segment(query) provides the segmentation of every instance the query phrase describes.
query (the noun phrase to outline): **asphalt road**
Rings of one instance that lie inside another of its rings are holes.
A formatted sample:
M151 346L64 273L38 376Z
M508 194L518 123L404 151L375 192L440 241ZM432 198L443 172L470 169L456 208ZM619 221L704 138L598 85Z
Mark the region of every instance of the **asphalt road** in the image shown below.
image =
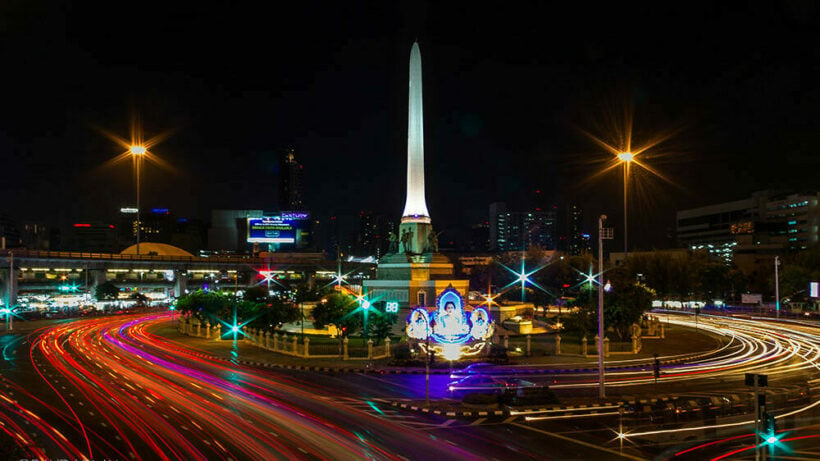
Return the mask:
M0 453L7 458L174 459L613 459L712 459L730 453L729 458L746 456L744 434L751 433L748 414L650 419L612 414L548 413L477 418L453 418L400 410L390 403L424 399L424 376L310 372L242 366L151 333L168 319L163 313L62 321L23 336L0 335L0 446L21 448ZM809 323L774 323L714 317L700 319L698 327L729 337L727 346L677 364L674 356L663 357L663 375L656 385L644 362L610 361L608 392L615 395L681 394L685 397L714 397L733 392L747 392L741 381L745 372L768 373L774 391L818 376L820 345L817 326ZM793 457L809 456L815 441L817 400L809 396L779 410L782 429L790 431L783 444L797 447ZM489 372L549 384L564 396L595 394L595 371L582 368L576 372L501 367ZM445 398L449 375L432 375L431 386L432 399ZM673 317L671 321L688 326L689 318ZM625 434L622 452L618 433Z

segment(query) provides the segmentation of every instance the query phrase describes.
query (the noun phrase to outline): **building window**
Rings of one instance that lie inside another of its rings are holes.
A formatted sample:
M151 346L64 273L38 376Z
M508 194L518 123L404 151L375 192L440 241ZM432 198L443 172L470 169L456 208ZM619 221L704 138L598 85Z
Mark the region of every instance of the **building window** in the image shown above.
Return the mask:
M424 307L426 307L426 294L423 290L419 290L417 293L417 297L418 305Z

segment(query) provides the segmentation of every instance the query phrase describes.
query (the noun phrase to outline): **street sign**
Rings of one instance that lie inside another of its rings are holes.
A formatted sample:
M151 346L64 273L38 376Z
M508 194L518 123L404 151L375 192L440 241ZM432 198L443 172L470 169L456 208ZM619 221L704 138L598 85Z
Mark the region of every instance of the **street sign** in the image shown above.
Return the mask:
M768 387L768 376L760 374L746 373L745 376L745 385L750 386L755 386L755 376L757 379L757 385L760 387Z

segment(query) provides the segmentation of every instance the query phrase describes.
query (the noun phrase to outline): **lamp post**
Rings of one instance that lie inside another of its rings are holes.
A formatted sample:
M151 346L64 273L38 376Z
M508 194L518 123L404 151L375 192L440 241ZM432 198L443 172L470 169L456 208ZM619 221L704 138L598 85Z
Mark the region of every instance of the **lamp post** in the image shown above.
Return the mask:
M779 286L779 277L778 266L780 265L779 256L775 256L774 262L775 280L775 286L776 308L776 318L779 319L780 313L780 309Z
M604 321L603 298L604 289L603 276L603 239L612 239L612 228L603 228L603 221L607 219L607 215L600 215L598 222L598 281L598 357L599 379L599 397L603 399L605 395L604 346Z
M13 251L9 251L9 278L7 294L7 300L5 308L1 311L6 313L6 333L13 331L13 303L17 301L13 298L16 289L15 285L16 279L14 271L14 256Z
M363 295L359 295L357 299L358 299L363 316L363 343L366 345L369 338L369 333L367 330L367 320L368 314L367 316L368 311L371 306L371 304Z
M141 220L140 191L140 168L142 160L147 151L145 147L140 145L131 145L129 151L132 157L135 168L136 178L136 199L137 217L136 240L136 252L138 256L140 253L140 242Z
M634 157L634 154L630 152L622 152L617 155L619 160L622 162L623 166L624 177L623 186L624 190L623 199L624 207L623 205L624 213L624 258L628 257L628 229L627 220L628 212L627 214L628 207L627 202L628 196L628 192L629 170Z

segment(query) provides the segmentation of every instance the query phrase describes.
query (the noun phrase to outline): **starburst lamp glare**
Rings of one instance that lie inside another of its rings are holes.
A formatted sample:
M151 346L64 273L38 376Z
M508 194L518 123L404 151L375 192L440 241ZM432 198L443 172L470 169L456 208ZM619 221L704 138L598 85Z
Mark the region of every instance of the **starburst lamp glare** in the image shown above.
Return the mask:
M367 310L371 307L371 303L367 300L366 299L362 301L362 309Z
M634 154L630 152L622 152L617 155L620 160L624 162L630 162L634 159Z
M129 149L130 153L134 155L142 155L146 154L146 149L144 146L136 145L132 145Z

